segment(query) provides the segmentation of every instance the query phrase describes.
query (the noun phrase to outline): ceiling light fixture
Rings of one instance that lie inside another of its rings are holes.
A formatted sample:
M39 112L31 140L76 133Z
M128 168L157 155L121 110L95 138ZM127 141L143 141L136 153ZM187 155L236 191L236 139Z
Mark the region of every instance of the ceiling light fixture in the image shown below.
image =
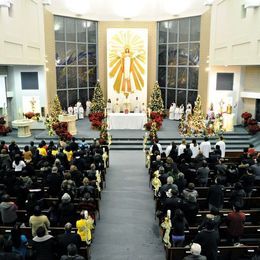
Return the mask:
M145 0L139 1L141 0L130 0L132 1L126 0L113 0L112 2L112 6L114 13L120 17L126 19L124 20L128 20L139 15L139 14L144 7L146 2Z
M80 16L89 12L90 8L89 1L87 0L66 0L65 3L67 8L72 12L79 16Z
M169 14L176 16L185 11L191 6L192 2L191 0L164 0L162 6L164 11Z

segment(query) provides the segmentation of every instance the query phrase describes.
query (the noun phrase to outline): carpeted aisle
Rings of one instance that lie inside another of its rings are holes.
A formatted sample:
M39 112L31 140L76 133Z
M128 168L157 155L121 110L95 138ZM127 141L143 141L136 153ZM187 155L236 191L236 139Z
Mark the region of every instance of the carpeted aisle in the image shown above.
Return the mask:
M142 151L111 151L110 158L110 167L107 176L107 188L102 192L101 211L101 221L97 220L97 225L94 236L95 236L91 249L91 258L94 260L160 260L165 259L163 245L159 236L158 222L154 218L154 202L152 192L148 186L148 179L147 170L144 166L144 155Z

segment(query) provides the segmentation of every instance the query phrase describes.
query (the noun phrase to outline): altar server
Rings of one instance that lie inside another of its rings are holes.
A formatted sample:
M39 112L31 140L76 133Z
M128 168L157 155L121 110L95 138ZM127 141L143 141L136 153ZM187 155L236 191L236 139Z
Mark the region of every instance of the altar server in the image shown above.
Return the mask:
M78 109L79 119L84 119L84 107L83 109L82 104Z
M169 118L170 120L174 120L174 115L176 107L176 104L174 103L172 103L169 109Z
M119 99L117 98L113 108L115 114L116 113L120 113L120 106Z
M141 113L147 114L145 113L147 113L147 109L144 102L143 104L142 102L141 109Z
M69 106L67 110L69 115L73 115L73 107L71 106Z
M174 113L174 120L179 120L180 119L179 110L180 110L178 106L176 106Z
M76 116L76 120L78 120L78 116L80 116L78 114L79 110L78 112L78 108L75 104L73 111L75 116Z
M106 107L107 109L107 114L112 113L112 106L111 99L109 99L108 98Z
M91 107L91 102L92 101L88 100L86 102L86 116L89 116Z
M137 96L136 99L134 103L134 113L140 113L140 106L139 101Z

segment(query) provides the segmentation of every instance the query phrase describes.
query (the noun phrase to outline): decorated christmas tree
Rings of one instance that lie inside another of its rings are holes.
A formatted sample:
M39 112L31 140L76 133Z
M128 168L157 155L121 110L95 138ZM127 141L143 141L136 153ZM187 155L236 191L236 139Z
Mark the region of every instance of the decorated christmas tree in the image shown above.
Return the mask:
M53 101L50 106L50 117L52 118L52 122L54 123L59 121L58 118L58 116L62 114L62 109L58 96L56 95Z
M198 132L203 132L206 128L205 121L205 117L203 111L202 113L201 104L201 98L199 94L197 97L193 111L193 115L191 119L191 123L194 125L192 126L196 134Z
M99 80L98 80L95 87L94 92L94 94L91 105L91 113L104 112L104 110L106 106L103 94Z
M163 100L162 100L160 87L157 81L156 81L154 85L152 93L150 98L149 107L150 108L152 112L163 113L164 109L164 107Z

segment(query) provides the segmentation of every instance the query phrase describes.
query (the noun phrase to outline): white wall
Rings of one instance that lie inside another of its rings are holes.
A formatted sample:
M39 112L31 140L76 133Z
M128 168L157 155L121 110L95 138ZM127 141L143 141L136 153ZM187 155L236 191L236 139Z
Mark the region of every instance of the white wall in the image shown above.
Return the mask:
M22 117L22 113L27 111L23 111L23 96L35 96L40 98L40 107L45 107L46 109L46 89L45 84L46 86L45 73L44 66L10 66L8 69L8 91L14 92L13 93L13 97L11 101L11 110L9 107L9 111L11 111L11 115L8 116L12 118L11 120L13 120L18 119ZM21 72L38 72L38 79L39 89L35 90L22 90L21 81Z
M0 64L9 65L7 64L40 65L44 65L45 60L44 39L44 30L43 9L42 0L15 0L11 11L6 7L0 7Z
M242 19L242 6L245 0L216 0L212 7L211 29L210 50L210 65L260 65L260 7L256 8L250 8L246 9L246 16Z
M236 124L240 123L241 99L240 100L241 82L242 78L241 77L241 67L239 66L227 66L229 67L221 66L214 66L216 67L211 67L211 69L209 73L209 78L207 106L209 108L210 104L213 103L215 112L216 111L217 113L219 109L219 103L222 99L224 102L224 111L226 111L226 106L230 103L231 106L232 104L233 112L235 115L235 119L234 123ZM217 74L218 73L234 73L233 91L222 91L216 90Z

